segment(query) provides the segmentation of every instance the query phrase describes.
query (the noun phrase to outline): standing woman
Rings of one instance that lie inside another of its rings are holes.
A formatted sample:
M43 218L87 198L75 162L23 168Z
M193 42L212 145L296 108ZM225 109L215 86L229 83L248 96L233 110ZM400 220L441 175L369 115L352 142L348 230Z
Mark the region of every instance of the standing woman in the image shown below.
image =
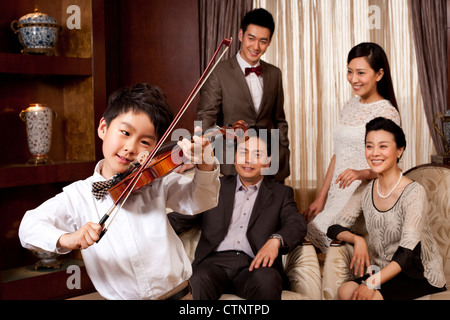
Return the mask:
M324 181L317 198L303 214L308 222L308 233L306 239L310 240L313 244L323 252L327 251L331 240L326 235L327 230L336 215L340 212L362 180L371 179L375 177L374 173L370 170L364 157L364 146L365 124L377 117L384 117L392 120L399 125L401 121L393 88L388 59L383 49L375 43L361 43L350 50L347 61L348 67L347 78L357 96L347 101L343 108L338 122L333 132L334 154L329 165Z
M368 123L365 144L365 155L370 168L378 176L373 181L362 183L337 217L334 223L328 230L328 237L354 244L354 252L350 267L362 276L365 268L373 265L380 271L345 283L340 287L338 293L340 299L369 300L414 299L429 294L444 291L446 283L441 256L428 224L428 203L424 188L418 183L403 176L397 164L406 146L405 136L401 128L386 118L376 118ZM360 236L353 233L351 229L360 214L364 216L366 228L369 235L369 244Z

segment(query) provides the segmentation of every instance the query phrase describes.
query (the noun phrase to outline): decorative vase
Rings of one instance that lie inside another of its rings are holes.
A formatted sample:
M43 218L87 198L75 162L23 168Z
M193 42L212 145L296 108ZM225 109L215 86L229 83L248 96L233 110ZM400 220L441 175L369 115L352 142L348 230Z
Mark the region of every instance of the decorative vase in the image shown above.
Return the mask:
M40 12L36 9L34 13L30 13L23 16L18 20L11 21L11 28L17 35L18 33L19 40L23 47L22 53L29 54L37 54L54 55L54 51L53 48L57 40L59 35L62 31L62 27L58 25L54 18Z
M450 109L448 110L444 116L441 112L435 116L433 120L433 126L435 130L442 139L444 146L445 150L443 156L450 156ZM441 122L442 126L442 132L439 128L436 122L437 117L438 118L439 118Z
M52 124L53 120L56 116L55 112L44 104L30 104L28 108L20 112L20 119L25 122L26 126L28 145L32 157L29 159L28 164L36 165L52 163L48 155L50 149L52 137Z
M52 252L45 251L40 249L32 249L34 250L30 250L34 255L36 257L40 260L35 263L35 264L33 268L36 270L40 268L49 268L58 269L61 267L62 263L58 258L59 258L60 254Z

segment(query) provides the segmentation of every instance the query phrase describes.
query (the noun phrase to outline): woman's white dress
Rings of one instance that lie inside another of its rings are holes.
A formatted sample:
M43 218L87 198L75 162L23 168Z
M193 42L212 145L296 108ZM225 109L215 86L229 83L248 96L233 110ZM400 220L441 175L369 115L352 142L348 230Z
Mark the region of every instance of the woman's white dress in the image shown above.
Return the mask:
M327 230L334 218L343 208L361 182L359 179L355 181L348 187L342 190L335 182L340 173L348 169L362 170L370 168L365 158L365 147L364 143L365 133L365 125L371 120L377 117L384 117L393 120L396 124L401 125L399 113L388 100L382 100L372 103L365 104L360 102L360 97L354 97L346 102L343 108L338 122L333 131L334 154L336 155L335 167L331 183L324 208L308 225L308 231L306 239L310 241L323 252L326 252L331 241L326 235Z

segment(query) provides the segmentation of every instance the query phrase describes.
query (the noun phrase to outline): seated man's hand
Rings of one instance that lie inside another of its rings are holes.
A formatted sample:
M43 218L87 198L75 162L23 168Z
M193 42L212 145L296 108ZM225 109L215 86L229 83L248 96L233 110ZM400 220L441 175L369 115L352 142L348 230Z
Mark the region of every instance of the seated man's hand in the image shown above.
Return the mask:
M269 239L259 251L253 260L249 268L249 271L253 271L253 269L257 269L261 266L266 267L271 267L278 255L279 249L281 245L280 241L277 239Z

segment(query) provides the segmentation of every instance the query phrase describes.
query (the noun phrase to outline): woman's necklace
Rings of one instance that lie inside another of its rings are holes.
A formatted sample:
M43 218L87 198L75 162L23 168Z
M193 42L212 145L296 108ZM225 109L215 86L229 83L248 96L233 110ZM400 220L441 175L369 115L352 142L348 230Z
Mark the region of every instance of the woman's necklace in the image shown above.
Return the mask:
M402 172L400 172L400 176L399 179L391 191L385 196L381 195L379 189L379 179L377 179L377 185L376 187L378 196L382 198L382 199L386 199L390 197L392 193L398 186L402 178Z

